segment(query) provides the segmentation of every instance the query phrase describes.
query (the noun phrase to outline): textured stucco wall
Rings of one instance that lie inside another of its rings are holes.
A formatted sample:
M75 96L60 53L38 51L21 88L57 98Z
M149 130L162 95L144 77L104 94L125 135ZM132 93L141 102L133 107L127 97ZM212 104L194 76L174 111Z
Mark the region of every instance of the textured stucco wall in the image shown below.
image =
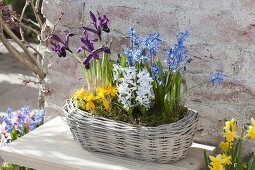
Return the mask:
M90 10L95 11L97 10L107 15L110 20L111 32L111 37L115 47L114 51L121 50L129 40L125 39L128 26L133 26L138 33L142 34L152 32L160 32L164 42L171 45L175 39L175 35L178 31L189 30L191 35L187 44L188 46L189 55L193 57L193 61L188 67L186 77L189 87L206 80L210 72L217 70L223 70L226 76L220 87L217 86L203 85L191 91L186 98L186 105L200 113L200 123L199 130L196 136L196 140L203 143L214 144L220 140L220 136L224 119L228 119L234 116L237 120L239 126L248 121L250 117L255 117L255 78L254 74L255 70L255 0L158 0L132 0L126 1L122 0L96 0L86 1L84 6L84 0L44 0L43 5L43 12L47 19L49 24L55 22L61 11L67 12L56 29L61 30L67 28L71 29L81 23L84 13L87 14ZM63 113L61 109L69 95L75 87L80 87L83 83L81 71L76 62L69 56L66 58L59 58L47 50L45 53L45 68L48 72L48 80L49 86L52 90L51 95L47 96L46 102L47 119ZM254 143L247 142L246 148L251 147L255 150ZM89 17L85 15L86 20Z

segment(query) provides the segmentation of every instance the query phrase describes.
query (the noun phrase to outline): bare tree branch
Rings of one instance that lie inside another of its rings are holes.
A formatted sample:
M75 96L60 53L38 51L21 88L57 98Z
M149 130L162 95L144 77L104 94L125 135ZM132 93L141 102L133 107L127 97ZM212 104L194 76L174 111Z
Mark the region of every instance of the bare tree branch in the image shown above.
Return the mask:
M42 41L41 43L45 43L51 36L55 31L56 27L62 18L65 13L66 12L61 12L61 13L57 20L53 26L53 29L52 30L47 37L43 40Z
M24 14L29 4L29 2L30 1L26 0L26 2L22 10L22 12L19 19L19 22L20 24L24 16ZM22 41L25 41L24 34L24 32L22 28L20 26L19 28Z
M40 54L38 50L27 42L26 40L25 42L24 42L27 47L27 48L31 48L40 58L43 58L42 54Z
M23 20L30 23L39 28L41 27L34 21L30 19L24 18L23 19Z
M30 62L25 58L21 55L21 53L17 51L15 47L13 47L9 41L8 41L4 35L2 27L2 19L0 19L0 30L1 30L0 34L0 38L5 47L6 47L13 56L15 58L21 63L25 65L36 73L39 77L43 78L47 75L43 72L36 66Z
M0 17L0 19L2 23L2 27L7 34L22 48L25 53L29 58L32 63L33 61L33 65L34 63L39 69L39 64L38 66L36 59L35 61L35 56L30 53L30 52L25 46L22 42L11 30L4 22L2 17Z
M39 26L40 26L41 29L43 24L42 20L40 16L39 7L36 8L34 2L34 0L27 0L29 1L34 13L34 14Z
M37 35L40 35L40 32L37 30L24 24L22 22L20 23L20 27L21 27L28 30L33 32Z

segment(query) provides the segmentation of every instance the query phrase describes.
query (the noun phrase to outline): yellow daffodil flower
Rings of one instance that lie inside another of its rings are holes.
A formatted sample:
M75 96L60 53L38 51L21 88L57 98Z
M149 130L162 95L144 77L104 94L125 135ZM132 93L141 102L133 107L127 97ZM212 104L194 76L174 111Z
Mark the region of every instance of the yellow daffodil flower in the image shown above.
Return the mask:
M255 126L249 126L249 130L248 128L246 138L247 136L250 137L251 139L255 139Z
M117 90L116 92L116 87L115 86L111 86L108 84L107 83L106 87L105 91L106 89L106 94L110 94L112 97L116 96Z
M232 150L233 143L225 142L221 141L223 142L220 142L219 147L223 152L226 152L230 150L231 148Z
M92 109L93 111L95 108L95 106L93 102L92 101L88 101L90 102L87 102L86 107L87 112L88 111Z
M109 108L109 103L106 98L101 99L103 100L103 104L106 110L110 109Z
M227 130L236 131L235 119L233 118L229 121L225 122L225 127L222 129Z
M224 166L221 164L216 164L213 166L209 166L210 170L225 170Z
M88 94L82 98L87 102L91 101L96 100L96 96L95 96L91 93Z
M231 165L232 164L231 159L232 159L231 156L227 156L226 154L222 154L222 160L224 160L224 163L223 164Z
M77 99L82 99L85 95L86 97L88 93L89 92L85 90L83 86L81 89L75 89L75 91L72 95L71 93L71 97L73 97Z
M212 170L217 170L215 169L219 170L223 170L224 169L223 164L225 164L226 160L222 159L222 155L220 154L219 153L216 157L212 156L209 156L209 157L211 161L209 168Z
M224 164L225 162L226 161L222 159L222 155L220 154L219 153L216 157L212 156L209 156L210 160L212 161L211 164Z
M227 141L227 142L232 143L232 142L235 140L233 139L238 137L235 131L232 131L228 130L224 133L223 137L225 137Z
M102 87L98 87L96 91L96 93L97 97L102 99L105 98L105 89Z

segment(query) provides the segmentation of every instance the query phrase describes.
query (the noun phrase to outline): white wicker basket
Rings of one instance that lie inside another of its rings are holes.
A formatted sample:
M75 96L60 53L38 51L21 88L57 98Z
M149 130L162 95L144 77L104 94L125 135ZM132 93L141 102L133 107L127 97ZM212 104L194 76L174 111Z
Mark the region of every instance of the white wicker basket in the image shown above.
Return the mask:
M166 163L176 161L186 156L187 151L190 147L196 130L198 119L198 113L189 109L187 115L182 119L174 123L161 125L154 127L148 127L136 125L132 125L122 122L114 121L106 118L93 116L89 113L81 110L76 107L72 99L67 101L64 110L67 121L73 135L74 139L80 143L82 147L91 151L98 151L142 160Z

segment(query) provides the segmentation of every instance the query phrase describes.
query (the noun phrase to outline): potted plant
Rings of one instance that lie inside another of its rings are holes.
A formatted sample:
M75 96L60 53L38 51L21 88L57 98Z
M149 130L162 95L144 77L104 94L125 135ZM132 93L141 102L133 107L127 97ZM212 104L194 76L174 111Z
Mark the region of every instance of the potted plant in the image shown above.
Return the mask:
M128 33L130 40L130 46L122 51L118 56L116 62L110 59L111 50L110 52L111 43L104 45L99 48L95 48L97 42L102 40L102 33L109 33L108 18L104 15L98 14L98 18L90 11L89 16L93 27L82 26L83 34L80 39L82 44L75 54L69 47L69 38L76 34L65 31L66 36L64 41L58 35L52 34L50 41L52 45L52 50L58 53L59 57L66 57L67 51L73 54L72 56L80 63L87 80L87 86L80 89L76 89L71 99L67 100L64 110L68 124L74 137L85 149L110 153L118 155L130 157L143 160L167 163L178 160L184 157L191 145L196 130L198 118L198 113L184 106L184 104L181 100L182 72L186 70L186 65L192 60L188 57L184 42L189 35L189 31L181 32L177 35L177 41L174 46L164 49L165 55L160 58L159 50L161 39L159 34L150 34L143 38L139 38L133 28L129 28ZM216 81L220 82L223 77L222 73L218 72L211 75L210 79L213 83ZM91 39L96 36L97 38Z

